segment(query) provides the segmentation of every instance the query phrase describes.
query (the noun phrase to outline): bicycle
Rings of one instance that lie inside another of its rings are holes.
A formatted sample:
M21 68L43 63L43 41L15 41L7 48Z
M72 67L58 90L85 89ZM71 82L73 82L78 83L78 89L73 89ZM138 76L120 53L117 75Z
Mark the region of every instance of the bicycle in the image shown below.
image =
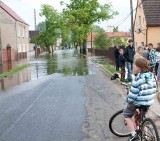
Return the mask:
M146 118L146 116L145 116L149 108L150 107L146 107L142 106L141 107L137 107L138 111L137 109L134 116L134 122L136 127L136 131L138 135L140 140L143 141L159 141L159 137L158 133L157 128L154 122L151 118ZM123 109L117 112L110 118L109 123L109 128L112 133L117 136L122 137L126 137L130 136L130 134L128 130L127 125L124 118L123 113Z

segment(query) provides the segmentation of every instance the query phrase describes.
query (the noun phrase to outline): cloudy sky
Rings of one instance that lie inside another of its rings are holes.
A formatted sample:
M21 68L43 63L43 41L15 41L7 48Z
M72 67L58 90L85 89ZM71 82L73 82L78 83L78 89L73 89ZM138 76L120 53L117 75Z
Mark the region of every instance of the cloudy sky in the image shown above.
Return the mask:
M34 28L34 9L36 9L37 17L36 15L37 20L37 24L38 23L44 20L43 18L39 16L39 13L41 8L41 4L49 4L59 11L63 10L62 9L61 5L60 7L60 1L62 0L2 0L3 2L11 8L23 19L30 25L30 30L33 30ZM113 10L115 10L119 12L119 15L114 17L114 19L108 21L104 21L99 24L97 24L106 30L107 30L107 26L119 26L119 30L122 31L128 31L130 27L130 16L128 17L128 16L130 13L130 0L99 0L100 3L103 4L106 2L112 2ZM133 10L136 6L136 0L132 0L133 2ZM69 2L69 0L65 0L65 2ZM127 20L124 19L126 19L127 17Z

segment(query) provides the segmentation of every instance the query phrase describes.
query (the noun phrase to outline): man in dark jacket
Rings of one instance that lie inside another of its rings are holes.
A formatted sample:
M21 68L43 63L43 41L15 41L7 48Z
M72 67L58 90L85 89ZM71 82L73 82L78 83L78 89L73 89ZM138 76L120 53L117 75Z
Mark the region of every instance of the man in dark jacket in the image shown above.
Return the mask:
M120 56L119 51L119 46L115 46L114 49L114 54L116 67L116 70L119 71L119 54Z
M130 39L128 41L128 46L126 46L124 56L125 54L126 61L126 65L128 73L127 80L128 78L128 82L131 82L132 78L131 76L133 68L133 61L135 53L135 48L133 46L133 41L134 40Z

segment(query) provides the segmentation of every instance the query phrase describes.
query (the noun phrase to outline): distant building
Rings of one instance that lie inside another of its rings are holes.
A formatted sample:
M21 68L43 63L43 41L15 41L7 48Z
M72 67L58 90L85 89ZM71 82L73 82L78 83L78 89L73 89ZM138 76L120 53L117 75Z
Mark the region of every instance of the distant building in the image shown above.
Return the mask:
M0 2L0 64L2 64L4 60L5 61L11 61L27 57L27 53L29 45L29 40L28 36L29 32L29 26L22 18L17 15L15 11L14 11L1 1Z
M116 38L114 37L119 37L123 40L122 41L126 39L129 40L127 39L131 38L131 33L129 32L106 32L107 36L112 39ZM95 46L93 44L95 36L98 34L97 32L93 32L89 34L87 40L87 48L92 48Z
M157 47L157 43L159 43L160 41L160 0L138 0L137 3L137 9L135 14L134 27L134 31L135 31L134 35L135 41L135 45L136 47L142 45L140 46L144 46L148 44L149 43L153 43L153 46L156 47Z
M30 30L29 33L29 43L30 41L29 46L29 51L31 51L35 50L35 47L37 47L35 43L31 42L37 37L38 37L39 33L39 31L34 30Z

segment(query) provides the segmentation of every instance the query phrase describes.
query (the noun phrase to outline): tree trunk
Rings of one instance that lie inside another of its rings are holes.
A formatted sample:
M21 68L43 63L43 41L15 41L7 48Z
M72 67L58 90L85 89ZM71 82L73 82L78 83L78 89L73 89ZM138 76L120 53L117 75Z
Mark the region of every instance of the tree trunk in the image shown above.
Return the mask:
M53 54L54 51L53 46L51 46L51 50Z
M87 46L86 45L86 40L84 40L83 43L82 53L86 55L87 51L86 50Z
M48 47L46 47L49 54L50 52L51 54L51 50L50 46Z
M82 47L80 45L80 55L82 52Z

